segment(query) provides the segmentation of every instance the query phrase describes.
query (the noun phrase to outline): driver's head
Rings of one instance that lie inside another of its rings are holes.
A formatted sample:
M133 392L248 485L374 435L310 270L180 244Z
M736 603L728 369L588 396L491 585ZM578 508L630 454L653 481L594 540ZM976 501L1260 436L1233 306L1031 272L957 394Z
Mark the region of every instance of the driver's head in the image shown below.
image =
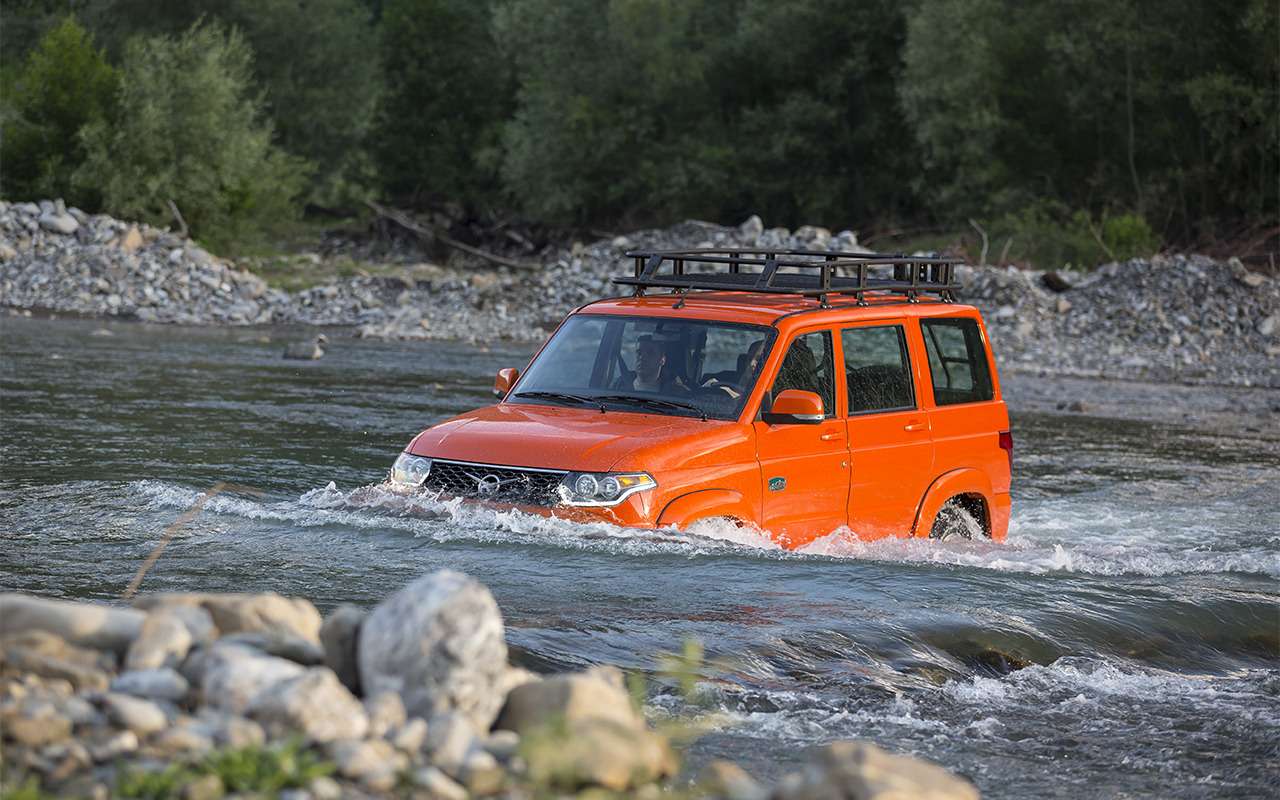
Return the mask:
M665 349L661 342L654 340L651 336L645 335L639 338L636 351L637 365L636 370L642 379L648 382L655 381L666 361Z

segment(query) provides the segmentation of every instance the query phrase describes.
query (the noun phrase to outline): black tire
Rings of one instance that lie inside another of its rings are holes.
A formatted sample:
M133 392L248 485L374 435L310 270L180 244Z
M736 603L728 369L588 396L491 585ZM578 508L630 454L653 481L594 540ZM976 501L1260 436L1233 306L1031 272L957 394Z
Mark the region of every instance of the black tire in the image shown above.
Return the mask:
M930 538L942 541L963 539L970 540L983 538L985 533L982 523L968 510L956 500L949 500L939 511L931 529Z

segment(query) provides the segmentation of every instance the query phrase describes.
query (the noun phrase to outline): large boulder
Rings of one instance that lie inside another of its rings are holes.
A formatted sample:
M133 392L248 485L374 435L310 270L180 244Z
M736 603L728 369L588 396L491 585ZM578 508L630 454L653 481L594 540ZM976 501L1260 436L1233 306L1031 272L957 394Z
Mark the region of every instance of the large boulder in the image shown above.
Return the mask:
M299 598L287 598L275 593L246 594L159 593L140 597L135 603L136 607L147 610L173 606L196 606L207 610L220 634L226 635L244 632L265 632L296 636L318 644L322 617L310 601Z
M914 757L892 754L871 743L855 741L839 741L816 750L803 772L786 776L775 790L774 800L923 800L978 800L979 794L973 785L933 763Z
M637 730L645 728L645 722L633 707L630 697L624 688L621 672L612 667L597 667L581 673L553 675L543 680L524 683L511 690L495 726L499 729L511 730L523 735L535 732L550 725L562 723L570 724L589 719L613 722L620 726Z
M313 667L303 674L272 687L270 691L260 693L248 706L248 714L276 733L301 732L311 741L322 742L363 738L368 731L369 721L364 707L338 680L333 671L323 667Z
M504 701L497 688L508 666L503 623L497 604L486 587L460 572L442 570L418 579L379 604L360 625L358 656L360 681L365 693L371 696L383 691L399 692L410 715L429 719L452 710L464 714L477 731L488 731Z
M46 599L15 593L0 594L0 638L32 630L41 630L55 635L73 645L109 650L122 655L140 631L145 616L136 610L103 605Z

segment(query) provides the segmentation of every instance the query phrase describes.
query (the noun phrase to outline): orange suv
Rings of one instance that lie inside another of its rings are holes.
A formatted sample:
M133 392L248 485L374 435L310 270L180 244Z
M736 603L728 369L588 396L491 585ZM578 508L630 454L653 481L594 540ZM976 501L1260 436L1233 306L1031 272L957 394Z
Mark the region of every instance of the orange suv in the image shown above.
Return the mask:
M632 252L634 275L614 279L634 295L591 302L568 315L523 372L503 368L494 383L499 402L437 424L415 437L392 468L391 481L401 490L467 497L580 520L604 520L618 525L686 529L696 522L721 518L759 527L785 548L797 548L844 527L866 540L890 536L1005 538L1009 522L1012 439L986 332L977 308L955 303L954 259L818 251L689 250Z

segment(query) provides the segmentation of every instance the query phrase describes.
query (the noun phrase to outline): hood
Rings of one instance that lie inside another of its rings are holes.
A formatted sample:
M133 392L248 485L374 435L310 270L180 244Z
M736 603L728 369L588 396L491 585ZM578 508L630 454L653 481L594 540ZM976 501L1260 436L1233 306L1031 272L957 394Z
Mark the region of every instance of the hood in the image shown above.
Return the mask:
M687 417L676 417L611 410L603 414L594 409L504 403L471 411L426 430L413 441L409 452L427 457L501 465L587 471L608 471L627 455L670 441L722 429L731 423Z

